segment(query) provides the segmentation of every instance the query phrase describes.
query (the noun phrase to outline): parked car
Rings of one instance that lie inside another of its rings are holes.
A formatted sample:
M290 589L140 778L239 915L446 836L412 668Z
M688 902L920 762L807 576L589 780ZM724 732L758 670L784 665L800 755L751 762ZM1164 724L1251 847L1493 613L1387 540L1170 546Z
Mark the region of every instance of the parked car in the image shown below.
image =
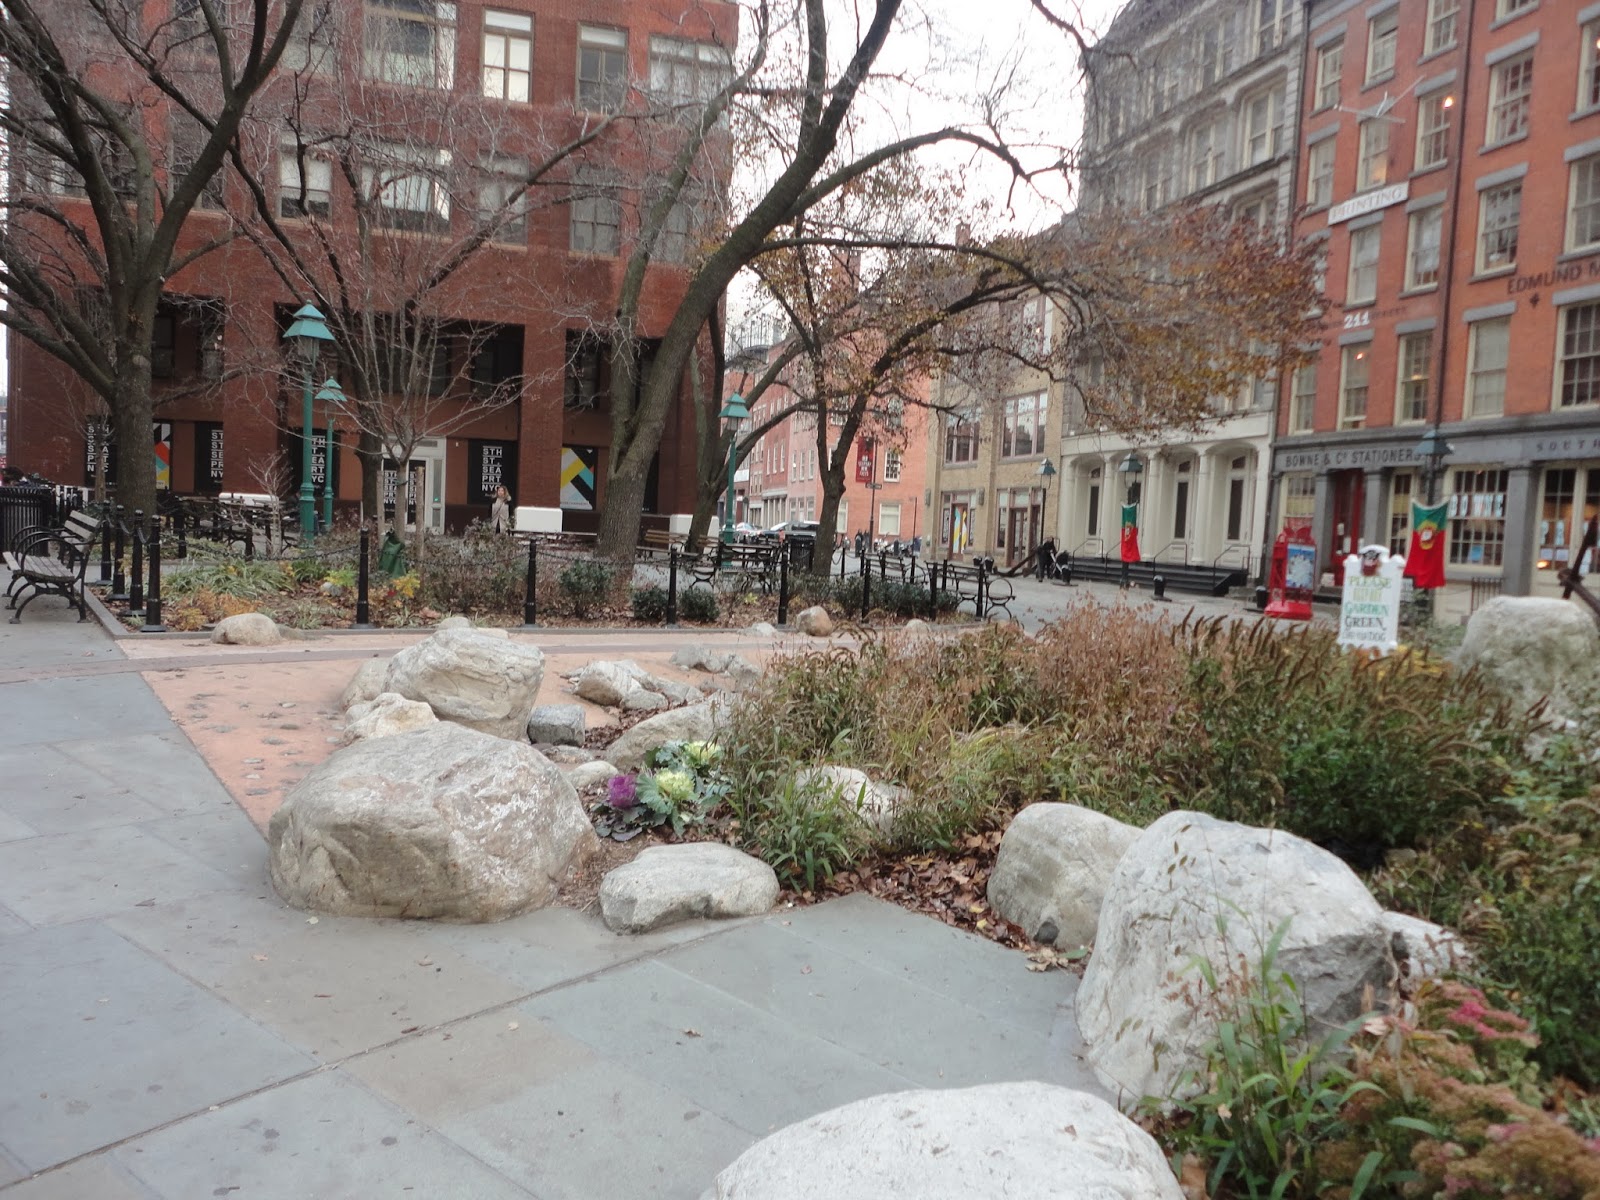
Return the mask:
M763 531L756 526L747 522L738 522L733 527L734 539L739 542L745 542L759 537Z
M814 541L820 527L818 523L809 521L787 521L776 524L758 535L761 539L777 541L799 540Z

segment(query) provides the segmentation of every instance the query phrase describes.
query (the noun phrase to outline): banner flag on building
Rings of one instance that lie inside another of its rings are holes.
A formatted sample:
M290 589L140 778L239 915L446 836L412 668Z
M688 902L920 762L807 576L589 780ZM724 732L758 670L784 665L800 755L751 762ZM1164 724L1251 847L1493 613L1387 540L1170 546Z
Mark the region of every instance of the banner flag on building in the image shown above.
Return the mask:
M1416 589L1436 589L1445 586L1445 550L1448 501L1429 507L1413 500L1412 505L1412 535L1409 552L1406 557L1405 577L1411 578Z
M856 470L856 482L864 484L870 484L874 482L875 470L875 440L868 438L861 441L857 447Z
M1138 563L1141 557L1139 548L1137 522L1138 504L1127 504L1122 507L1120 538L1120 560L1125 563Z

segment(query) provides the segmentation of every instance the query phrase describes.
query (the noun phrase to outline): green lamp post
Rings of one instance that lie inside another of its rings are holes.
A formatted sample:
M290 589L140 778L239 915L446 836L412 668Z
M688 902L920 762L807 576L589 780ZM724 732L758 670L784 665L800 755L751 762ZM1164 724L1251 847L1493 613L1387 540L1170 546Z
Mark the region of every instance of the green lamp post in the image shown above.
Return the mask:
M732 544L734 540L735 475L737 459L737 438L741 423L749 417L749 410L738 393L734 393L719 416L729 423L731 436L729 445L727 490L725 495L722 540L724 544Z
M316 508L315 493L312 481L314 428L313 423L313 373L323 344L334 341L319 310L310 304L305 304L294 313L292 322L282 338L301 359L304 369L302 440L302 480L299 491L299 516L302 539L308 540L314 535L316 527Z
M322 528L331 529L333 525L335 433L334 420L336 411L343 406L345 399L342 389L335 378L329 376L315 396L315 400L324 402L326 406L326 429L324 473L322 495Z

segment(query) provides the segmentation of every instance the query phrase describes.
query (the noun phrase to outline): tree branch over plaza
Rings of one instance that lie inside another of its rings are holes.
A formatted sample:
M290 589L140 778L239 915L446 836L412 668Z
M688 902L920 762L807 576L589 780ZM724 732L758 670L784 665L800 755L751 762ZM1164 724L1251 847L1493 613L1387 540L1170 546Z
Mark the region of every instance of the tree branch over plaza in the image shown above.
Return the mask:
M0 130L9 145L16 182L8 189L0 235L0 286L8 297L0 321L67 366L101 399L122 447L118 496L128 508L155 509L155 459L151 453L153 336L158 304L174 272L228 240L227 217L189 224L195 209L215 206L217 179L248 109L292 41L303 0L190 0L165 19L148 20L141 0L0 0L0 53L8 67L9 102L0 109Z

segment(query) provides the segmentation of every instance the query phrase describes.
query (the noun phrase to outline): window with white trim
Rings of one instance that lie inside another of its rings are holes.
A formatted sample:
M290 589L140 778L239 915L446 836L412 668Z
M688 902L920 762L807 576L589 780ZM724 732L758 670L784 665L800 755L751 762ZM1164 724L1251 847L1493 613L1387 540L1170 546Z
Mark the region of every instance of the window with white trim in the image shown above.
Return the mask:
M1398 370L1395 419L1397 423L1420 422L1426 418L1433 345L1433 331L1421 331L1402 335L1398 341Z
M1439 204L1411 213L1409 220L1405 288L1409 290L1437 285L1439 276L1443 205Z
M1043 392L1007 398L1003 404L1001 456L1007 458L1030 457L1044 452L1048 414L1048 396Z
M1281 131L1283 97L1281 90L1273 89L1248 98L1243 104L1241 138L1244 166L1253 166L1267 161L1278 154Z
M376 200L379 223L388 228L416 232L442 233L448 231L451 212L451 199L442 174L451 162L450 150L392 144L373 148L375 163L362 169L363 190L367 201Z
M946 416L945 450L944 461L948 464L976 462L979 436L979 427L976 419L968 414L952 413Z
M582 167L575 174L570 204L569 247L575 253L603 255L616 255L620 246L621 201L616 183L609 173L595 168Z
M1471 324L1466 405L1466 414L1471 417L1503 416L1509 348L1509 334L1510 318L1506 317L1478 321Z
M1373 224L1351 232L1345 303L1347 307L1372 303L1376 300L1378 268L1381 251L1381 225Z
M1600 404L1600 301L1564 307L1561 311L1561 336L1558 345L1558 382L1557 407L1564 409Z
M1381 116L1360 122L1359 128L1358 153L1357 191L1364 191L1383 186L1387 181L1388 154L1391 128L1390 122Z
M330 71L336 62L334 55L338 29L333 9L333 0L319 0L314 3L305 3L302 7L294 29L280 59L280 69L289 72L309 71L319 73Z
M483 16L482 84L484 97L526 103L531 99L531 66L533 19L531 14L485 9Z
M1490 146L1521 137L1527 133L1531 104L1531 89L1533 77L1533 55L1532 50L1496 65L1492 68L1486 140Z
M1538 0L1497 0L1496 15L1497 20L1504 19L1536 7Z
M1218 181L1223 175L1224 150L1223 145L1225 134L1222 120L1216 118L1197 127L1191 135L1191 191L1201 190Z
M1516 262L1519 242L1522 184L1521 179L1486 189L1480 195L1480 213L1476 268L1479 273L1512 268Z
M198 121L180 110L174 110L169 122L170 154L168 161L168 196L181 185L186 176L193 170L209 136ZM195 201L195 208L199 210L222 210L225 206L225 174L222 168L210 176Z
M1370 343L1344 347L1342 352L1339 426L1341 430L1361 428L1365 425L1368 407Z
M1580 45L1581 53L1578 84L1577 108L1581 113L1600 107L1600 18L1584 25L1580 33Z
M1420 172L1443 164L1448 160L1449 146L1450 114L1454 104L1454 95L1442 89L1418 100L1417 113L1417 126L1414 169Z
M328 217L331 212L332 163L292 140L281 144L279 156L279 178L278 215L283 218Z
M732 78L732 64L728 52L719 45L653 35L650 39L650 86L653 100L670 105L702 105L719 93Z
M879 506L878 534L885 537L893 537L898 538L901 530L901 506L899 502L882 502Z
M1344 42L1342 38L1317 49L1314 100L1314 112L1338 105L1341 95L1342 75L1344 52Z
M1290 21L1291 5L1290 0L1258 0L1256 16L1256 54L1263 55L1270 53L1286 38Z
M1452 493L1449 500L1449 564L1499 568L1503 561L1506 497L1509 475L1508 470L1491 468L1481 469L1466 468L1452 470Z
M1566 226L1565 246L1568 251L1584 250L1600 246L1600 153L1572 163L1570 168L1569 193Z
M885 453L884 481L891 483L900 481L903 467L901 450L891 449Z
M1307 152L1307 182L1306 203L1310 208L1328 207L1332 201L1335 160L1336 138L1330 137L1312 145Z
M364 72L366 77L398 85L448 90L453 86L456 42L456 4L442 0L366 0L364 27Z
M479 222L490 228L491 241L508 244L526 244L528 200L525 190L512 199L525 182L529 165L523 160L503 158L494 160L484 165L484 176L478 191Z
M1459 22L1460 0L1429 0L1424 41L1424 55L1431 55L1453 47L1457 41Z
M1314 429L1314 413L1318 381L1318 366L1314 360L1299 367L1293 374L1291 404L1289 418L1289 430L1290 434L1310 432Z
M1390 486L1389 525L1390 529L1389 546L1391 555L1401 555L1408 552L1410 533L1410 512L1413 475L1409 472L1397 472L1391 477Z
M628 90L628 56L627 33L622 30L586 25L579 25L577 88L577 107L590 111L616 111L624 105Z
M1370 83L1392 74L1395 67L1399 12L1397 6L1371 19L1368 24L1366 81Z

